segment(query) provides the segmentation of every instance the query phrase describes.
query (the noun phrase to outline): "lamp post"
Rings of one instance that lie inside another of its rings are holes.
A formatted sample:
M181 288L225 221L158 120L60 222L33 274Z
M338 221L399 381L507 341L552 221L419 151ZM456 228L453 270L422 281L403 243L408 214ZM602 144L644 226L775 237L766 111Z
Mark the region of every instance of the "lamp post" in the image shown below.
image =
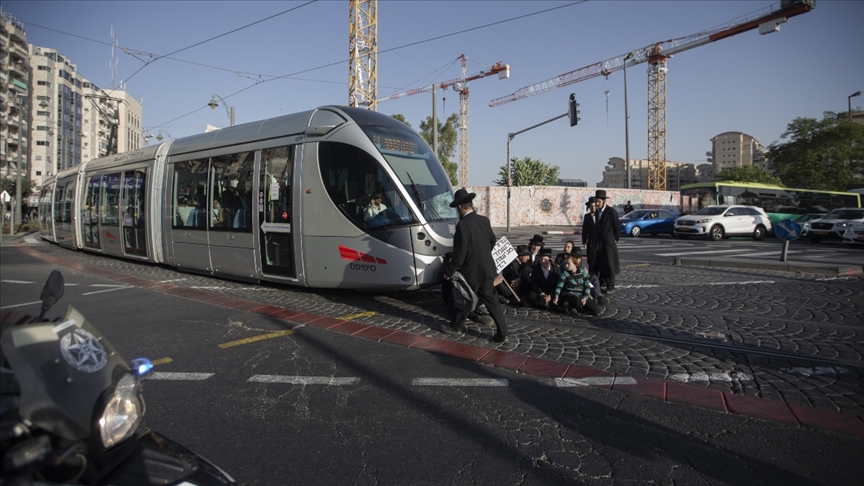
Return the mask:
M625 156L626 180L627 178L626 187L627 189L631 189L631 169L629 149L629 119L628 106L627 77L626 72L627 61L634 56L634 52L630 52L624 59L623 63L624 81L625 114Z
M851 98L853 97L857 97L862 95L862 91L857 91L847 97L848 107L848 119L850 122L852 118L851 115L852 114L851 107Z
M13 230L15 221L18 221L19 225L21 224L22 220L21 203L22 199L22 190L21 186L22 182L21 177L21 155L23 148L21 141L22 123L21 121L24 102L20 97L16 97L16 105L18 109L18 146L17 157L15 202L14 215L10 221L10 234L14 234Z
M215 109L219 104L216 99L220 100L226 108L230 122L230 126L235 126L235 112L233 106L228 106L227 102L223 98L216 94L211 94L211 100L208 105L211 109Z
M177 140L171 134L165 131L160 129L155 137L160 143L163 139L164 139L163 134L169 137L172 141ZM149 140L150 138L154 138L152 134L150 134L145 137L145 140Z

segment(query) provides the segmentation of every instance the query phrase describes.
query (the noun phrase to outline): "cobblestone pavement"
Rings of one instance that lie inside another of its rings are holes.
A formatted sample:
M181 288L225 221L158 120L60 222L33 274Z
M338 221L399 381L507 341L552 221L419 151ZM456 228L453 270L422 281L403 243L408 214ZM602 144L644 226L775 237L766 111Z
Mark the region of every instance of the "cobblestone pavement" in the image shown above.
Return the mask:
M445 311L438 288L409 292L367 292L300 289L271 284L255 285L177 272L170 268L97 256L31 240L30 247L46 254L122 274L324 316L346 317L366 324L592 368L630 376L685 383L717 390L864 416L864 321L864 278L859 276L828 278L813 275L731 269L623 264L612 301L599 316L584 318L518 307L505 307L510 337L507 343L499 346L489 341L495 327L469 322L464 336L440 333Z

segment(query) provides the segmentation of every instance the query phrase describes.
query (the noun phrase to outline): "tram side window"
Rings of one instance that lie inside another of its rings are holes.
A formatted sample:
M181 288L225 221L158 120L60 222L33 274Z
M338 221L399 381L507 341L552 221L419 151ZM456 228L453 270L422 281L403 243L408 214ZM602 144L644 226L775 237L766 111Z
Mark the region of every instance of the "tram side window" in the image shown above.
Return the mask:
M261 163L260 197L265 202L260 210L263 214L263 222L270 223L290 224L293 219L292 210L292 193L294 158L295 150L293 145L262 150Z
M57 200L55 203L55 221L63 223L71 223L72 219L72 212L75 188L75 181L74 180L64 183L61 191L58 192Z
M104 174L102 180L102 199L100 205L100 210L101 224L115 226L119 224L120 182L120 173Z
M319 147L319 161L322 179L333 202L342 213L357 226L363 230L410 224L416 222L412 213L402 198L396 186L378 162L369 154L355 146L334 142L320 142Z
M171 209L173 216L172 228L192 228L205 229L207 224L207 205L208 159L204 159L178 162L174 168L174 182L173 199Z
M130 226L143 227L145 219L146 208L145 204L146 172L143 168L132 171L126 171L124 175L124 190L122 196L122 201L124 213L124 219L123 226L130 227Z
M211 158L211 169L212 173L210 193L211 197L211 214L209 220L211 229L235 232L246 232L251 233L252 181L254 169L254 152L244 152L235 154L215 157Z

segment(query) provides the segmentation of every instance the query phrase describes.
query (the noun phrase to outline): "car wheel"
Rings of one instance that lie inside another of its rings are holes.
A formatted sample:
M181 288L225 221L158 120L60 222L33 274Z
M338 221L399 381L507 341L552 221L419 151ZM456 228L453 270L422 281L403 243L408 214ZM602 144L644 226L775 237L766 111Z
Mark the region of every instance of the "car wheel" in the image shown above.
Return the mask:
M724 231L721 225L715 225L710 228L709 234L709 238L713 241L718 241L724 238Z
M630 234L631 236L635 237L639 237L641 233L641 229L639 226L635 226L631 229Z
M819 243L821 240L822 239L812 235L809 237L809 241L814 244Z
M753 239L756 241L761 241L765 239L766 235L766 230L764 226L760 225L758 225L754 230L753 235Z

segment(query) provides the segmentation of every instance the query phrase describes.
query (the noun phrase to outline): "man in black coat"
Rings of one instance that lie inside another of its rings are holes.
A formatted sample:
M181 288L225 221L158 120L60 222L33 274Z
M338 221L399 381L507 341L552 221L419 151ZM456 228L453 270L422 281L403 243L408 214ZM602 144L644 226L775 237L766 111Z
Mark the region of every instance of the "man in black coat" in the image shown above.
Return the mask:
M559 266L553 264L552 259L551 249L541 249L539 255L539 263L535 265L532 271L531 281L532 287L529 297L530 303L536 307L547 310L558 310L558 306L552 303L555 293L556 286L560 277L561 271Z
M501 280L501 282L495 286L497 292L511 303L515 305L526 305L528 293L530 292L530 279L532 267L530 260L531 252L527 245L518 245L516 248L517 258L512 261L508 266L503 269L500 276L497 280Z
M617 247L620 223L617 211L613 208L606 205L606 190L597 190L595 196L597 200L597 206L596 225L594 230L597 240L597 255L594 261L589 261L590 265L595 268L600 277L601 286L605 286L607 294L615 291L615 277L620 271L619 255Z
M591 196L586 204L586 212L583 217L582 240L582 244L585 249L585 256L590 274L596 275L597 271L595 262L596 260L598 243L596 231L596 198Z
M453 257L450 264L445 269L445 278L450 278L455 270L460 272L476 294L479 302L484 304L495 322L497 330L492 340L497 343L506 342L507 330L503 312L493 285L493 281L497 275L496 267L491 254L497 240L487 217L475 214L472 202L476 194L468 192L464 189L458 189L454 196L454 200L449 206L457 208L460 219L454 237ZM463 330L463 324L469 313L464 311L455 312L451 323L442 329L446 332L459 332Z

